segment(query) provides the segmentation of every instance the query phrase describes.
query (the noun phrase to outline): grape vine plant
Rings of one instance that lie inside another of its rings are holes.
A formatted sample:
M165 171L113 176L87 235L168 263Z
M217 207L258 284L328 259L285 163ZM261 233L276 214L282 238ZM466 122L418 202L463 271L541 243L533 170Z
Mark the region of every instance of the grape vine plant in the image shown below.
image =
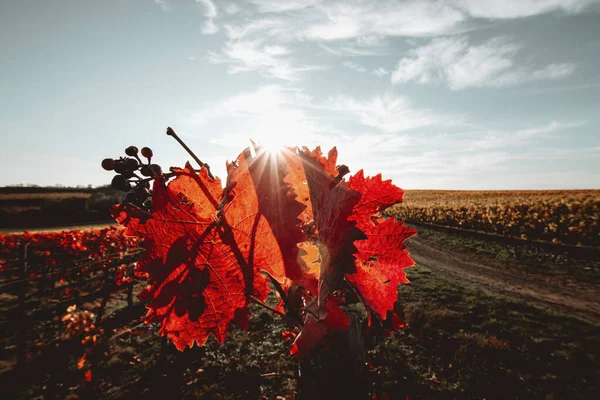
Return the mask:
M383 218L379 212L403 200L403 191L381 176L365 177L362 170L346 179L350 169L344 165L336 165L337 151L335 147L324 156L320 148L285 148L278 152L271 152L254 143L243 151L234 161L226 164L227 174L225 184L188 148L172 129L168 128L166 133L178 141L200 166L195 170L189 162L182 168L173 167L167 172L152 162L153 150L131 146L125 150L127 157L102 160L103 169L117 172L111 183L114 187L128 192L124 202L113 207L111 213L118 222L126 227L125 235L139 237L145 250L136 267L136 273L148 279L148 287L138 296L148 304L147 322L159 322L161 335L166 335L180 351L195 344L203 346L211 334L222 344L231 324L247 326L250 302L259 304L286 319L294 339L290 352L301 358L349 327L349 318L343 309L347 303L362 302L367 313L366 327L390 332L402 326L401 314L396 306L398 284L408 283L404 269L414 264L402 242L417 232L400 222ZM272 287L281 301L274 308L265 303Z

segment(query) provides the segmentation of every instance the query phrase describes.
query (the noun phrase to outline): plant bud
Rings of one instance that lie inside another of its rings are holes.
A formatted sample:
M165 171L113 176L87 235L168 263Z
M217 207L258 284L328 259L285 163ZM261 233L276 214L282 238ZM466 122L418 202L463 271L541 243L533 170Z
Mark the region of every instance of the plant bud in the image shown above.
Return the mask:
M115 161L111 158L105 158L102 162L101 164L103 169L109 171L115 170L114 169L115 165Z
M143 147L141 150L142 157L143 156L147 158L151 158L153 155L153 154L152 150L148 147Z
M127 155L132 157L138 154L138 148L135 146L129 146L129 147L125 149L126 156Z

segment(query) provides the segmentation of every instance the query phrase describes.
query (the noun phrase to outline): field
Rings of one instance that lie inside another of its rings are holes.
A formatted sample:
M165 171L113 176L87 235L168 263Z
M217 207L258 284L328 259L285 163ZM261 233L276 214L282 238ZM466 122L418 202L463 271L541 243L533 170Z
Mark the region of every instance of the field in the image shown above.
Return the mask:
M400 219L487 233L521 239L582 246L600 246L600 191L596 190L513 191L458 191L410 190L405 193L405 201L388 211Z
M33 187L2 187L0 191L0 230L7 231L47 227L79 225L111 220L107 211L110 206L122 200L123 194L113 189L105 187L92 189L84 188L55 188Z
M235 328L222 346L210 340L207 346L179 352L160 338L156 325L143 323L144 306L134 296L145 286L144 277L133 274L137 243L122 238L120 229L108 228L21 235L0 235L1 384L11 398L91 398L122 399L146 397L226 399L301 398L297 359L289 355L289 343L281 337L286 327L281 318L254 306L248 331ZM386 338L367 338L366 346L372 395L378 399L500 399L509 398L554 399L595 399L595 384L600 376L600 259L580 256L560 246L540 248L534 241L519 239L519 244L420 225L413 225L420 233L406 243L417 265L406 271L411 284L399 287L399 301L404 310L406 327ZM546 222L533 207L554 207L559 192L543 192L537 200L533 192L500 193L407 191L405 205L392 211L395 215L424 209L433 215L446 215L435 209L443 206L446 214L461 210L461 203L468 210L491 210L503 201L509 210L519 210L515 197L526 203L519 218L529 218L537 212L540 226ZM598 222L598 191L566 192L570 213L585 223ZM575 236L560 236L562 244L592 243L585 228ZM424 221L457 228L466 224L446 218ZM548 235L535 238L551 244L556 236ZM483 231L479 226L471 222L468 229ZM581 204L591 207L592 214L582 211ZM25 256L23 242L29 242ZM438 196L449 200L437 203Z

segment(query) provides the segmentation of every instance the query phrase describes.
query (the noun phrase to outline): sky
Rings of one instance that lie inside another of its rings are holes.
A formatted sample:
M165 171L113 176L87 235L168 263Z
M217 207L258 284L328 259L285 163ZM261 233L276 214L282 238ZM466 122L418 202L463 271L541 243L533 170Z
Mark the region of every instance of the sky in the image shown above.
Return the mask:
M363 168L368 175L380 174L405 189L551 189L600 188L600 0L379 0L375 1L275 0L3 0L0 4L0 186L17 184L97 186L110 183L112 175L99 167L102 158L122 156L127 145L150 146L162 167L183 166L190 157L165 131L170 125L216 175L224 177L226 160L234 160L251 138L263 144L338 147L340 163L347 164L353 173Z

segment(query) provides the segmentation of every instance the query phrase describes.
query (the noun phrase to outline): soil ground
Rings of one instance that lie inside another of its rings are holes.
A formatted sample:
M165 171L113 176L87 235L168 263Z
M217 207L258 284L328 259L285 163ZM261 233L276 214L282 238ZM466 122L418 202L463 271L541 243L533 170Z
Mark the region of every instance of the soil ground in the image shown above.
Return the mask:
M539 267L534 269L521 265L482 257L468 252L463 249L456 249L452 251L434 239L417 237L409 240L408 247L415 262L419 265L496 293L519 297L526 301L568 314L579 316L595 322L600 322L600 285L596 281L584 280L565 271L561 272L548 269L541 271Z

